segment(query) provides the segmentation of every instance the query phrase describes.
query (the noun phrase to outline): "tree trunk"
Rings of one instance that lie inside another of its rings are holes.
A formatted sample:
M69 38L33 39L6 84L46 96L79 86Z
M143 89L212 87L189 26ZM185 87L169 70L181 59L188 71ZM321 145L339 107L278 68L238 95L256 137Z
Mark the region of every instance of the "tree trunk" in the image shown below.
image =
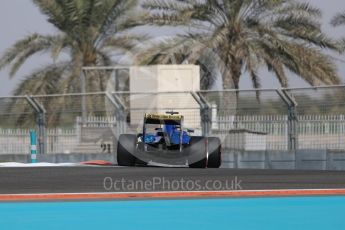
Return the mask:
M235 58L231 58L227 64L226 67L225 71L223 71L222 79L223 81L223 89L228 91L223 93L222 98L221 108L224 109L224 113L228 115L234 115L237 113L238 91L234 91L239 88L239 84L241 73L241 65Z

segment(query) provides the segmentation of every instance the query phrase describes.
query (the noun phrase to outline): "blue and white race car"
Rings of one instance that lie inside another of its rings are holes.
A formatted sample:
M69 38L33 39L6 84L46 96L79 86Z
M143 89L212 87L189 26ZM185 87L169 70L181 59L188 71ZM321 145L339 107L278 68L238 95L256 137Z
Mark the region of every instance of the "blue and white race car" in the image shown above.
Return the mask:
M145 114L142 133L136 134L122 134L119 138L117 150L117 160L119 165L124 166L145 165L149 164L153 165L168 166L188 166L194 168L216 168L220 167L221 161L221 146L219 138L213 137L193 136L194 131L189 129L183 129L183 116L175 112L167 112L167 114Z

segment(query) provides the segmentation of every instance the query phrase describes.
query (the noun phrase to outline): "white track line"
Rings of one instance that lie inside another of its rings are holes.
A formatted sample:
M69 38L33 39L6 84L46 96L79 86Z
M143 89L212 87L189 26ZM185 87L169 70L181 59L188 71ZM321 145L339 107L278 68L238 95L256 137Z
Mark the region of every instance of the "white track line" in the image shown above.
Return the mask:
M9 196L14 195L12 196L31 195L84 195L106 195L127 194L151 194L153 193L158 194L162 194L189 193L222 193L227 192L232 193L230 192L237 193L246 193L250 192L254 193L269 192L277 192L277 193L281 192L298 191L302 192L315 191L326 191L330 192L335 191L344 191L345 187L344 189L338 188L336 189L279 189L257 190L215 190L209 191L209 190L187 191L189 190L181 191L154 191L132 192L96 192L74 193L30 193L8 194L0 194L0 196L4 195Z

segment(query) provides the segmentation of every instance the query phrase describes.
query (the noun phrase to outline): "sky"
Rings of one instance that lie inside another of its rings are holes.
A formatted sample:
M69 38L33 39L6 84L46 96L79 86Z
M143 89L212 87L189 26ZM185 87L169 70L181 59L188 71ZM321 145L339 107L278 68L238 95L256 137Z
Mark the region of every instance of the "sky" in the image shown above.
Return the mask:
M0 55L2 56L5 50L15 43L18 40L33 33L48 34L52 34L57 33L57 30L50 24L46 21L45 16L41 14L35 5L29 0L1 0L0 17ZM9 78L9 71L7 68L0 70L0 96L7 96L11 94L17 84L27 75L32 71L51 62L48 55L36 55L27 61L12 79ZM324 31L334 37L338 38L345 35L345 27L333 28L328 24L332 16L341 11L345 11L345 0L309 0L308 2L315 6L316 6L323 10L323 23ZM278 88L279 84L276 79L265 71L261 71L260 74L263 88ZM307 84L295 76L290 75L290 87L302 87L307 86ZM245 89L251 88L251 84L248 76L244 75L240 83L240 88ZM345 84L345 63L337 61L339 73ZM337 56L336 58L345 59L345 54L341 56Z

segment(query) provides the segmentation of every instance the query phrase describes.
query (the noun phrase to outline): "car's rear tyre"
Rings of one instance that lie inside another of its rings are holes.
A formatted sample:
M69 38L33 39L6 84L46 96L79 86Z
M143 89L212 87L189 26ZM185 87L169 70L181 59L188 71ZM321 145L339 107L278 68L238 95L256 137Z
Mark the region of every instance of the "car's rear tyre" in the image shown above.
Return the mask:
M142 160L138 158L136 158L136 160L135 164L139 166L146 166L149 164L147 162Z
M215 137L209 137L208 140L208 149L209 153L207 163L207 167L210 168L219 168L221 164L221 143L219 138Z
M190 168L206 168L207 160L208 159L204 158L201 160L196 162L189 165Z
M192 136L190 142L190 146L189 144L188 151L190 156L193 156L193 158L191 158L191 162L189 162L189 167L192 168L206 168L207 164L206 151L206 138L204 137L196 136Z
M135 151L137 138L136 135L128 134L121 134L118 141L117 152L117 161L119 166L134 166L136 162L136 157L133 155Z

